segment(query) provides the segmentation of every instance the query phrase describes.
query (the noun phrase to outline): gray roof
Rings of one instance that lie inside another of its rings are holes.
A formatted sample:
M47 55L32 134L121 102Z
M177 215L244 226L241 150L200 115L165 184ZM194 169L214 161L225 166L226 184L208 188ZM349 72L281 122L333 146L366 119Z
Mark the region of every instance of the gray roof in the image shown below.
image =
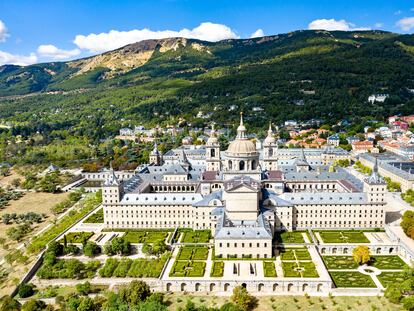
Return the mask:
M210 194L207 195L201 200L192 205L198 207L205 206L209 206L209 203L213 200L222 200L222 195L223 191L221 190L210 193Z
M342 192L330 193L316 192L318 193L300 192L298 193L284 193L280 195L280 199L281 198L292 203L297 205L306 204L319 204L323 205L330 204L364 204L368 203L368 200L366 194L361 192L353 193Z
M198 193L137 193L130 193L124 195L120 203L120 204L149 205L164 205L168 204L181 205L191 205L203 199L202 195Z
M259 214L259 215L255 221L237 221L231 220L227 218L225 213L220 219L216 230L215 239L272 239L272 235L269 223L264 219L263 214Z

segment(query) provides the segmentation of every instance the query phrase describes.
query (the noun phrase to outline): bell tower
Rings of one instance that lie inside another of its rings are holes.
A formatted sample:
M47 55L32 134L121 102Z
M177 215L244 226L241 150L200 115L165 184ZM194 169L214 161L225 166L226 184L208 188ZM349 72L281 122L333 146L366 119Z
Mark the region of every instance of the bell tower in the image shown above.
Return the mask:
M267 132L267 136L264 141L263 146L263 159L264 169L269 170L276 170L277 168L277 159L275 155L277 148L277 144L272 129L271 122L269 122L269 128Z
M206 170L209 171L219 171L221 168L220 150L220 146L217 137L214 126L213 122L212 126L209 139L207 140L206 147Z

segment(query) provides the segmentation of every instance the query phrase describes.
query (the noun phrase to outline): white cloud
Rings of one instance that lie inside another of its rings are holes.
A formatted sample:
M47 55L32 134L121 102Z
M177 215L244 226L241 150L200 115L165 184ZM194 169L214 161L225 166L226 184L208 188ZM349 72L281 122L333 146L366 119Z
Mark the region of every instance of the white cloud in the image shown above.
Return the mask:
M67 50L60 49L53 45L40 45L37 50L37 55L38 53L39 57L45 58L53 60L61 60L69 58L75 56L79 55L81 52L79 49Z
M8 30L6 26L3 21L0 20L0 42L5 42L7 38L8 36L9 38Z
M250 38L262 37L265 36L264 31L262 29L258 29L250 35Z
M325 19L318 19L313 21L308 25L308 29L315 30L327 30L331 31L338 30L343 31L364 30L368 30L371 28L361 27L355 27L355 24L349 22L345 20Z
M208 22L205 22L190 30L185 28L178 31L169 30L155 31L146 28L142 29L136 29L128 31L124 31L112 30L106 33L102 33L96 34L92 33L88 35L77 35L73 42L81 49L85 49L92 53L97 53L112 50L129 44L148 39L158 39L172 37L180 37L191 38L209 41L216 41L233 38L239 38L232 29L225 25Z
M9 64L19 65L23 66L33 64L37 62L37 57L35 53L31 53L31 54L27 56L21 55L12 54L2 51L0 51L0 65Z
M404 31L409 31L414 28L414 17L407 17L403 18L398 21L397 20L396 26L400 28Z

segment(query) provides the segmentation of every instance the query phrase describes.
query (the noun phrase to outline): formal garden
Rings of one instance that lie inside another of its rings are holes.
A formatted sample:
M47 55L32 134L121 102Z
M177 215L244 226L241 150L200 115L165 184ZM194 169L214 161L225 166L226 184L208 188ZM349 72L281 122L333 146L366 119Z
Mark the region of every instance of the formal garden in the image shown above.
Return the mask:
M185 246L180 248L177 256L177 260L188 260L186 261L195 260L207 260L208 255L208 251L209 251L207 246Z
M64 235L64 237L58 242L71 243L79 243L83 244L91 238L94 234L93 232L85 232L81 231L83 232L70 232Z
M281 257L281 260L311 260L311 256L307 248L279 248L278 251Z
M263 261L263 265L264 275L266 277L277 277L277 275L275 265L276 264L272 261Z
M169 231L147 230L135 230L131 231L127 231L124 235L123 238L131 243L137 244L142 243L154 243L161 240L161 241L165 241L169 234Z
M104 223L104 220L103 207L96 212L90 215L84 222L85 223Z
M211 231L209 230L196 230L192 231L188 230L182 233L181 243L208 243L211 237Z
M224 262L222 261L214 261L212 267L210 275L212 277L222 277L224 273Z
M139 277L137 278L145 277L154 278L159 277L161 273L163 268L171 254L170 253L166 253L158 258L152 259L136 259L124 258L120 259L114 258L108 258L105 262L104 266L99 270L99 276L107 278L110 277Z
M404 273L405 272L381 272L377 277L379 281L380 281L384 288L386 288L390 285L395 284L400 284L405 280Z
M333 271L329 273L336 287L340 287L363 288L377 288L374 282L370 276L361 273L356 271Z
M337 231L315 231L313 232L318 233L323 243L370 243L369 239L366 237L363 231L339 231L335 230Z
M304 243L305 243L305 241L303 237L303 232L307 235L309 234L308 233L304 231L286 231L282 232L275 232L274 238L277 243L287 244ZM310 237L308 235L309 240L311 241Z
M169 275L172 277L202 277L204 276L206 263L203 261L190 261L176 260L171 270Z
M314 263L310 261L282 261L282 270L283 268L284 277L304 277L315 278L319 277L319 275L317 271Z

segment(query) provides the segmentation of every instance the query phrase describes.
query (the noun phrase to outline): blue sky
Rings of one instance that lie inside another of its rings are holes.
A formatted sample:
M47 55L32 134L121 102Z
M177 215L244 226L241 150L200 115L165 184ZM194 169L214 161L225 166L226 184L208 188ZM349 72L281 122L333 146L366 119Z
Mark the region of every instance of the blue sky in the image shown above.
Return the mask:
M330 30L379 29L402 33L414 32L414 1L400 0L350 0L346 1L330 0L272 0L264 1L190 0L138 0L134 1L76 0L33 1L21 0L0 0L0 65L6 63L27 64L48 61L74 59L99 53L144 39L172 36L192 37L212 41L228 38L245 38L255 36L278 34L300 29L326 29Z

